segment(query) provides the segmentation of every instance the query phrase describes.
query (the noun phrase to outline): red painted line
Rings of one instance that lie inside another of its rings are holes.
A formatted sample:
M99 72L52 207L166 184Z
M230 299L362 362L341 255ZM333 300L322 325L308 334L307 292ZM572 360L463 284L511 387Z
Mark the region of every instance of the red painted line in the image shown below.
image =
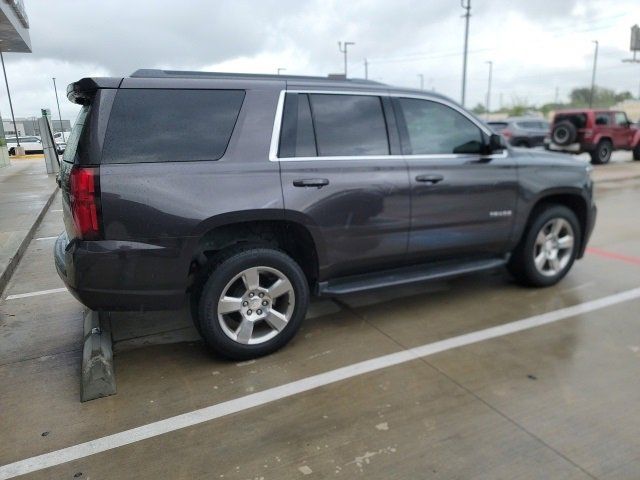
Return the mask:
M640 257L630 256L613 252L611 252L592 247L588 247L586 250L587 253L596 255L607 258L623 261L632 264L636 265L640 265Z

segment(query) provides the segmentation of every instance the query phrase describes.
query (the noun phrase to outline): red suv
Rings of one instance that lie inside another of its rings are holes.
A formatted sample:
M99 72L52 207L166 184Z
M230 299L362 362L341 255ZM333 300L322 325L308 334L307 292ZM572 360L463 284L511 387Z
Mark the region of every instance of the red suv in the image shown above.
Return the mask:
M640 160L640 129L632 124L628 119L625 112L619 111L583 109L559 111L555 115L551 127L551 135L545 146L548 150L561 151L571 153L590 152L592 164L604 164L609 162L613 150L632 150L634 160Z

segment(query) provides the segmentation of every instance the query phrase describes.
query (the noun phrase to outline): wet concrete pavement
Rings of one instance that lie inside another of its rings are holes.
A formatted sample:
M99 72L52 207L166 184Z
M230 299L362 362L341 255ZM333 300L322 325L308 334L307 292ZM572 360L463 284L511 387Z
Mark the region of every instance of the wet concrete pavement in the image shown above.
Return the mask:
M453 349L345 380L230 415L27 474L24 478L127 478L287 479L292 478L582 478L635 479L640 475L640 300L636 299L539 327ZM599 217L590 252L558 287L539 290L519 288L502 272L401 289L316 301L300 333L285 349L267 358L234 364L211 357L199 340L184 311L147 314L120 314L113 317L118 395L81 404L78 400L83 308L66 292L1 301L0 306L0 466L278 386L369 359L594 300L640 287L640 228L636 212L640 199L640 179L598 187ZM59 202L56 198L4 294L18 294L60 288L51 257L52 239L61 229Z

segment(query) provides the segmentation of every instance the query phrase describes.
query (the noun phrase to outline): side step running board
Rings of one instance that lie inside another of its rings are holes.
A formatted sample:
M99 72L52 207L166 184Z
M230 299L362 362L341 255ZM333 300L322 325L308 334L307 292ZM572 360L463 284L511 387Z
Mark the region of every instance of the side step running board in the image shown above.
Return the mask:
M493 269L506 265L507 258L490 258L492 259L471 260L460 262L445 262L416 265L362 275L355 275L319 283L317 293L322 296L328 296L349 294L374 289L454 277L480 271Z

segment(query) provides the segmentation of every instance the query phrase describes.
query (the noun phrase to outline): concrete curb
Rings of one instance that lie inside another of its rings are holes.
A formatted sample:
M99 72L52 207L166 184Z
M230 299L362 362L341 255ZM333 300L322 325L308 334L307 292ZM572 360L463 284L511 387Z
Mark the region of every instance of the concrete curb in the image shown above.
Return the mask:
M84 319L84 340L81 370L81 401L84 402L111 395L116 394L116 386L113 359L110 313L85 310Z
M43 218L51 204L58 190L57 186L56 186L44 205L31 227L23 239L14 255L10 260L4 271L0 272L0 294L1 296L10 280L12 275L26 250Z

